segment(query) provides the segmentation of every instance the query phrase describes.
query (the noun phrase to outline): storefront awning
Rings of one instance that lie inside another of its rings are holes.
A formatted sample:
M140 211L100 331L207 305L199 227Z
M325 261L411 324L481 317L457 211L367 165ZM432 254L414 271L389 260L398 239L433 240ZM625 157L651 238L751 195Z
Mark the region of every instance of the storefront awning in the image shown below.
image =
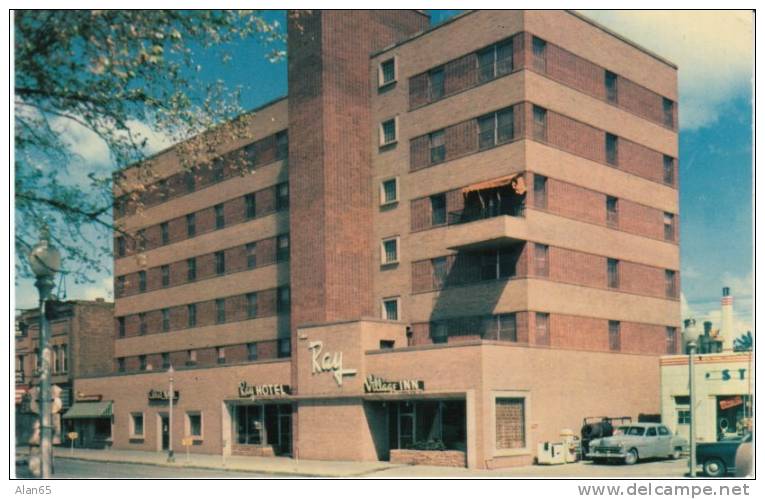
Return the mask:
M75 419L98 418L112 417L112 401L103 401L101 402L91 402L75 403L63 416L64 419Z
M464 196L472 192L502 187L513 184L513 188L517 194L524 194L526 191L526 186L522 174L515 174L473 184L463 188L462 192Z

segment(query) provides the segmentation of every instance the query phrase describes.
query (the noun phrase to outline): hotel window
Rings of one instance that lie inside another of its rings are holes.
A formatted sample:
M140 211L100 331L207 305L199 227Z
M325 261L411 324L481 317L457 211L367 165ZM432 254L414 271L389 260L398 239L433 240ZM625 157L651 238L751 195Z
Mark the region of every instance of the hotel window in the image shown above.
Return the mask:
M674 219L674 215L670 213L665 212L663 217L664 221L664 239L670 241L675 241Z
M390 179L381 182L380 187L380 195L381 205L385 205L394 203L398 201L399 194L398 187L398 177Z
M445 132L441 130L429 134L430 165L441 163L444 161L446 152L445 137Z
M606 162L611 165L618 165L618 137L615 135L606 132L605 143Z
M532 37L532 42L533 64L534 69L542 72L546 72L546 42L538 37Z
M225 299L220 298L215 300L216 314L216 324L222 324L226 322L226 318Z
M247 317L251 319L257 317L257 293L252 293L246 294L247 306Z
M169 353L165 352L161 354L162 362L162 368L167 370L170 366L170 357Z
M549 317L549 313L542 313L538 312L535 314L536 326L536 344L541 345L550 345Z
M434 281L433 283L434 289L440 289L444 287L446 283L447 275L447 257L439 257L431 260L433 271L433 277Z
M290 338L282 338L278 340L278 358L287 358L291 356L291 343Z
M146 277L146 271L139 271L139 292L143 292L142 293L146 291L147 284Z
M142 438L144 435L144 418L143 413L131 413L130 426L130 436L135 437Z
M677 354L677 327L666 327L666 354Z
M125 337L126 331L125 321L125 317L119 317L117 318L118 324L118 337L122 338Z
M509 108L478 118L479 150L483 150L512 140L514 135L514 117L512 108Z
M139 355L139 369L144 372L147 368L147 359L146 355Z
M289 185L286 181L276 186L276 210L281 210L289 208Z
M197 361L197 354L196 350L188 350L187 353L187 358L186 365L195 365Z
M513 50L512 40L508 39L478 52L477 56L478 72L478 79L479 83L485 82L495 78L512 72L513 66L512 54Z
M248 343L247 346L248 360L253 361L257 360L258 357L257 352L257 343Z
M161 277L161 284L163 288L168 287L170 284L170 269L169 265L163 265L160 267Z
M289 150L288 147L289 143L287 131L281 131L276 134L276 160L282 160L287 159Z
M392 144L397 142L397 118L393 118L380 123L380 146L384 146Z
M225 219L224 208L223 204L219 204L214 206L215 218L215 225L216 229L221 229L225 227Z
M621 351L621 340L620 321L609 321L608 325L609 337L609 349L612 351Z
M126 277L124 276L118 276L117 279L116 290L116 294L118 297L123 295L125 291L126 281Z
M533 106L533 135L534 139L542 141L547 141L547 110L541 107L537 106Z
M608 287L615 289L619 288L619 261L615 259L607 258L607 271Z
M675 165L674 158L665 154L663 157L663 180L665 184L670 185L674 185L674 176Z
M534 205L536 208L545 209L547 208L547 177L540 175L534 174Z
M399 241L399 237L391 237L393 238L384 239L382 242L381 263L385 265L397 263L399 262L398 248Z
M399 307L400 297L394 297L390 298L383 299L383 319L393 321L399 321Z
M605 71L605 82L606 98L609 102L613 103L617 103L618 99L618 83L617 75L614 73L609 71Z
M185 181L186 191L189 193L196 191L196 172L193 170L189 170L185 172Z
M607 196L606 200L607 218L607 225L612 228L618 227L618 199L611 196Z
M518 342L517 331L516 313L510 313L508 314L501 314L497 316L498 330L498 340L503 341Z
M68 366L67 345L61 345L59 348L59 360L60 372L64 373L67 372Z
M254 193L251 193L244 196L245 202L245 218L250 219L255 218L256 214L256 199Z
M246 250L247 266L248 269L254 269L257 265L256 242L246 243L245 250Z
M117 253L118 257L124 257L126 253L126 245L125 238L123 237L118 237L117 240Z
M290 288L285 286L278 288L277 301L277 313L288 313L290 310L290 304L291 300L290 295Z
M163 309L162 309L161 313L162 317L162 331L167 333L170 329L170 310L167 308Z
M288 234L287 234L277 236L277 261L284 261L289 260L290 254L290 239Z
M187 282L191 282L196 280L196 258L188 258L187 261Z
M197 313L196 304L188 304L187 307L187 327L191 328L195 327L197 323L197 318L196 311Z
M170 242L169 229L169 224L168 222L164 222L160 224L161 238L161 243L162 245L166 245Z
M224 275L226 271L225 266L225 251L219 251L214 253L215 266L215 270L217 275Z
M537 276L544 277L549 277L549 246L544 244L534 243L534 251L535 273Z
M190 238L196 236L195 214L191 213L186 215L186 220L187 236Z
M200 439L202 438L202 416L201 412L195 411L186 413L185 430L186 435Z
M445 224L447 219L446 208L446 194L438 194L436 195L430 196L431 210L431 225L434 226Z
M126 368L125 363L125 359L121 357L117 359L117 371L123 373L121 372L125 372Z
M496 398L495 403L495 416L496 422L495 431L496 435L495 446L497 450L518 449L526 448L525 407L525 400L522 398Z
M430 101L434 101L443 97L445 93L445 76L443 66L429 71L428 78Z
M223 347L216 347L216 351L217 363L220 364L225 364L226 360L225 355L225 348Z
M397 78L396 73L396 62L395 58L391 58L380 63L379 68L378 82L378 86L381 87L395 82Z
M676 272L672 270L665 270L666 295L669 298L677 298Z
M689 410L688 408L682 409L678 408L677 413L678 416L677 420L677 424L690 424L691 418L690 408Z
M674 102L667 98L663 98L663 120L666 127L674 128Z
M139 320L139 331L140 335L145 335L147 332L147 328L146 313L142 312L138 314Z

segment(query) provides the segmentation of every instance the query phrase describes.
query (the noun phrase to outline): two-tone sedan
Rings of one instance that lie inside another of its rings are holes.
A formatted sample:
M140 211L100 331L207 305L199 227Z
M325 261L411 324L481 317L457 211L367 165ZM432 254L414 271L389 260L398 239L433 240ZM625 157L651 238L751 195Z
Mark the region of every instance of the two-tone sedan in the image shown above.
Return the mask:
M618 433L612 436L591 440L589 447L590 451L586 456L595 463L609 461L620 461L626 464L635 464L639 459L660 458L678 459L684 451L688 450L688 440L672 434L666 426L658 423L634 423L629 425L620 427Z

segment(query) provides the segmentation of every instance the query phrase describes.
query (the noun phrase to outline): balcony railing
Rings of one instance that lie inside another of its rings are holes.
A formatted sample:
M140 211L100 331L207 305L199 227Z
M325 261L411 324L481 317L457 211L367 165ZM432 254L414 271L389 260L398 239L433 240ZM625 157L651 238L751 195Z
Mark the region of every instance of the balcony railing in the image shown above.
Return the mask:
M467 223L479 220L502 216L525 217L525 205L520 204L503 207L489 208L467 208L462 210L452 211L448 213L448 225L453 225Z

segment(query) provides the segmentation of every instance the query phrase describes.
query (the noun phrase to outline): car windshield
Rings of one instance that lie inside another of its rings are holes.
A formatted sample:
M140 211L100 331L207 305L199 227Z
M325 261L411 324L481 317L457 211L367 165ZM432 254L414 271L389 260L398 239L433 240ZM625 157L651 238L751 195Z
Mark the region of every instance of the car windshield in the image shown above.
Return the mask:
M632 426L633 427L628 427L624 429L624 433L625 435L636 436L643 436L645 432L645 428L644 427Z

